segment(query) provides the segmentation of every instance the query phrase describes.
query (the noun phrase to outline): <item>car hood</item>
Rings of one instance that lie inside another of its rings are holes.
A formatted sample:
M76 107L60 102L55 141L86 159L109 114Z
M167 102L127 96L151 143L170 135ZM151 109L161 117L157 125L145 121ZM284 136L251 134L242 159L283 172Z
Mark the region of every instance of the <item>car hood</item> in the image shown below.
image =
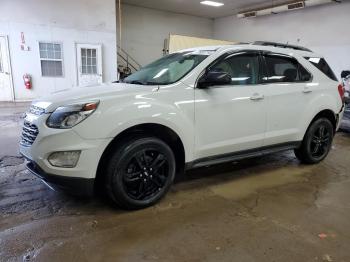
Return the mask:
M33 101L32 105L36 106L43 109L48 113L54 111L57 107L65 105L70 104L100 100L103 100L108 98L112 98L116 96L120 96L144 93L147 93L158 90L158 86L152 86L138 85L122 83L106 83L104 84L91 86L81 87L77 87L60 91L34 101Z

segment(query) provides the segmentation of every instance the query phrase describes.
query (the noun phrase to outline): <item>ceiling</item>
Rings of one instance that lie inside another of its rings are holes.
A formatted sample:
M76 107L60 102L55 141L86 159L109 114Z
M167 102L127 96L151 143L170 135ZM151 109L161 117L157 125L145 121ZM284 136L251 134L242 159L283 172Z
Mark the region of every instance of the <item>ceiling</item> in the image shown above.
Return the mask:
M213 7L200 4L201 0L122 0L122 3L155 9L185 14L204 17L210 18L214 18L227 16L235 14L243 10L247 10L253 8L257 8L267 6L274 4L278 4L284 2L291 2L284 0L211 0L223 3L225 4L220 7Z

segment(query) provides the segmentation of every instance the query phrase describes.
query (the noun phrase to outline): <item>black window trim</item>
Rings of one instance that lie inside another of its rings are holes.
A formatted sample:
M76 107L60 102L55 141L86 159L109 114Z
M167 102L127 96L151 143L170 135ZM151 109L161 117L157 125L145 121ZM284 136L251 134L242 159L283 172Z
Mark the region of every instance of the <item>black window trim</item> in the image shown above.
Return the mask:
M322 73L327 77L332 80L337 82L339 81L336 75L333 70L325 59L324 57L312 56L304 56L303 58L311 64ZM319 68L313 63L309 60L311 58L319 58L324 60L331 72L331 76L328 75Z
M264 83L262 79L263 76L261 71L266 70L261 56L261 50L243 49L241 50L232 50L225 53L220 56L210 63L198 76L195 84L195 88L198 88L198 83L202 76L206 73L215 65L226 59L231 56L235 56L244 54L248 54L253 55L251 54L256 54L258 58L258 62L259 66L258 71L258 80L256 84L247 84L247 86L255 86L259 85L264 84ZM230 87L241 86L239 85L233 85L231 84L226 86Z
M265 70L265 74L268 75L269 75L267 64L265 57L267 55L269 55L283 57L291 59L297 62L298 66L299 67L301 67L311 75L310 80L306 81L300 81L302 80L290 82L279 81L275 81L263 80L262 78L262 82L265 84L284 83L312 83L314 78L313 74L306 68L294 57L290 55L286 54L269 51L262 51L261 54ZM299 72L299 68L298 67L298 70Z

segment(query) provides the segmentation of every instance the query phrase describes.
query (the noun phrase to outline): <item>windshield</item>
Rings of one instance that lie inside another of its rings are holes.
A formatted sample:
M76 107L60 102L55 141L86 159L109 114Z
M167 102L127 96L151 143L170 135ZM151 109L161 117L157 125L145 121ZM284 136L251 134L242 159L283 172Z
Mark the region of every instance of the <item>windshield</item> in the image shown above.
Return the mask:
M171 54L164 57L140 69L140 70L125 78L123 82L132 84L151 85L165 85L177 82L192 70L200 63L206 58L210 55L211 51L190 51L188 52L184 52Z

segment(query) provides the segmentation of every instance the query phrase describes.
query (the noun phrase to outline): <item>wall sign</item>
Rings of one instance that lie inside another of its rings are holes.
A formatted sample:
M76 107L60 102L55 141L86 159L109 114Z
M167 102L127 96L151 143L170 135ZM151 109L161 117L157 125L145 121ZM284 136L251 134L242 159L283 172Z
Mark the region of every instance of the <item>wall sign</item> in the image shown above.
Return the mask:
M21 32L21 43L20 47L22 51L30 51L30 47L25 44L25 39L24 34L25 33Z

